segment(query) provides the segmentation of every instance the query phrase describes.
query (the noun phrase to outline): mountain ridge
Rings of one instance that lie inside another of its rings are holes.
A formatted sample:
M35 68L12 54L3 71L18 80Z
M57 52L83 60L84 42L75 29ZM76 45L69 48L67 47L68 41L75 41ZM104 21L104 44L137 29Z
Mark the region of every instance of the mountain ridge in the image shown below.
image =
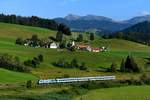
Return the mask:
M94 15L89 14L89 15L82 16L71 14L68 15L64 17L54 18L55 21L59 23L63 23L67 25L73 30L81 30L85 31L89 29L97 29L99 31L103 32L104 30L111 33L112 32L114 32L122 30L127 28L138 23L146 21L150 21L150 15L140 16L134 17L128 20L118 21L115 20L111 18L102 16Z
M149 38L150 40L150 22L148 21L143 21L145 22L141 22L136 24L121 31L119 31L123 33L125 37L129 37L127 38L129 39L140 42L150 42Z

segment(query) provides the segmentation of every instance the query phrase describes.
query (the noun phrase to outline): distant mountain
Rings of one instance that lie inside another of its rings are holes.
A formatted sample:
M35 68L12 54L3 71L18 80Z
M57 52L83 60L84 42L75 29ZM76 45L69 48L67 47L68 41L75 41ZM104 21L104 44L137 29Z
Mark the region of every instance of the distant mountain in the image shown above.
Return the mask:
M80 31L84 31L90 29L97 29L98 31L107 32L105 31L110 32L112 32L120 30L128 27L128 24L120 22L117 22L110 18L105 17L101 16L90 15L84 16L79 16L70 14L70 15L67 16L63 18L55 18L54 20L58 22L59 23L63 23L69 26L69 28L70 26L72 30Z
M64 19L72 21L70 20L77 20L81 18L81 16L70 14L69 15L64 18Z
M110 18L109 18L102 16L91 15L81 16L70 14L69 15L63 18L55 18L54 20L58 22L59 23L63 23L69 26L72 30L79 31L84 31L90 29L97 29L97 30L102 32L111 33L125 29L140 22L146 21L150 21L150 15L141 16L135 17L131 19L123 21L116 21Z
M105 21L112 21L112 19L110 18L105 17L101 16L91 15L81 16L70 14L69 15L64 18L64 19L69 20L84 20L88 21L92 20Z
M144 15L146 16L141 16L135 17L129 20L124 21L122 22L127 23L131 25L132 25L142 22L146 21L150 21L150 15Z
M150 42L150 22L146 21L139 23L132 26L121 31L122 33L123 31L124 35L131 39L138 41L145 42Z

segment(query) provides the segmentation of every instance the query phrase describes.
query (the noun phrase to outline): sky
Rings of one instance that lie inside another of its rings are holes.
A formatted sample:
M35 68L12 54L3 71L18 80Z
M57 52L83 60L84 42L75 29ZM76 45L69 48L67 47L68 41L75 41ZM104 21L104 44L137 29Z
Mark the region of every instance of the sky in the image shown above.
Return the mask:
M140 16L150 14L150 0L0 0L0 13L9 14L13 14L25 16L30 16L35 15L40 17L47 18L63 17L69 14L81 15L82 16L91 14L93 15L97 15L104 16L112 18L116 20L126 20L136 16Z

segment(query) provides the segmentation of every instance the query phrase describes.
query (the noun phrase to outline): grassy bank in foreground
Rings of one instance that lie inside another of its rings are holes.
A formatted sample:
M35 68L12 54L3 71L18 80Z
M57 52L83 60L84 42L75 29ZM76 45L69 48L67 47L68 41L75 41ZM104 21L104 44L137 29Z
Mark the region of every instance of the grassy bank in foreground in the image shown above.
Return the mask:
M150 86L144 85L140 86L129 86L112 88L108 88L94 89L90 90L81 88L73 88L68 86L48 87L38 88L26 89L22 89L4 90L0 90L0 100L37 100L150 100L149 89L150 91Z
M127 86L129 87L112 88L104 89L99 89L90 91L85 95L77 98L74 100L150 100L150 96L149 89L150 91L150 86Z

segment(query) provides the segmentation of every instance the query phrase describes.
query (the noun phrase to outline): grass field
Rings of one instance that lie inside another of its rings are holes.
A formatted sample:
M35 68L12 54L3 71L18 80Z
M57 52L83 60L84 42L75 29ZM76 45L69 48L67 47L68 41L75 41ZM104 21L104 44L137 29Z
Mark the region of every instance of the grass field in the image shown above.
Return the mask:
M64 89L68 89L71 87L65 86L47 87L27 89L25 88L20 88L20 86L25 85L26 80L31 80L44 79L51 78L62 77L67 74L71 77L92 76L109 75L113 75L117 76L117 79L134 78L139 77L142 73L138 74L134 73L125 73L123 74L118 72L116 73L106 73L97 71L101 67L108 68L114 61L118 66L118 70L122 59L127 57L128 54L132 54L140 67L144 69L146 63L150 61L145 58L150 58L150 47L148 46L133 42L124 40L112 39L106 39L108 40L97 38L90 43L95 47L106 46L110 49L108 52L95 53L85 52L71 52L66 50L59 52L55 49L35 48L27 47L23 46L15 45L15 41L18 36L25 39L30 37L34 34L37 34L41 38L47 38L56 34L56 31L35 27L24 26L4 23L0 23L0 53L7 53L14 56L18 56L22 62L26 60L31 59L39 54L44 55L44 62L37 68L32 70L31 73L23 73L15 72L3 69L0 69L0 97L2 96L8 95L9 97L5 99L3 98L2 100L16 100L17 96L33 97L37 98L37 96L44 98L54 97L58 97L69 100L69 96L74 97L72 94L68 96L68 95L57 94L56 92ZM75 100L135 100L133 99L140 100L149 100L150 98L149 94L150 86L131 86L127 87L114 88L104 89L99 89L90 91L86 94L82 96L78 96ZM85 61L87 68L88 66L88 71L82 71L78 69L66 69L62 68L54 67L51 63L63 58L68 61L72 60L73 58L77 58L80 63ZM75 35L79 33L73 33L73 37L78 35ZM15 98L13 99L11 97L11 96ZM68 39L69 37L65 37ZM145 72L148 73L150 72Z
M108 88L104 88L92 90L83 90L85 91L79 90L85 93L78 95L71 92L64 92L64 94L59 92L63 90L68 90L71 88L68 86L62 86L55 87L57 86L47 87L40 88L24 89L13 89L5 90L7 89L0 90L0 100L12 100L10 99L17 100L28 100L28 99L35 100L39 99L42 100L149 100L150 98L149 92L150 88L150 86L142 85L144 86L128 86L124 87ZM23 97L27 99L25 99L20 99L17 97ZM56 98L58 99L55 99Z
M38 78L32 75L23 73L15 72L3 69L0 68L0 83L11 82L23 82L29 80L35 80Z
M74 100L150 100L150 96L149 89L150 91L150 86L130 86L126 87L114 88L105 89L101 89L93 90L87 93L87 94L77 98Z
M100 72L94 71L100 68L98 67L102 67L109 68L112 63L113 62L117 63L119 69L121 61L121 60L131 53L136 59L136 61L143 69L145 65L145 63L149 61L148 60L144 58L149 58L150 56L150 47L148 46L124 40L112 39L105 40L103 39L96 38L91 44L96 47L102 46L106 46L109 48L109 52L98 53L80 52L74 52L66 51L58 52L57 50L41 48L34 48L15 45L15 41L17 37L27 38L33 36L31 35L36 34L41 38L46 38L50 36L54 36L56 33L56 31L53 31L46 29L34 27L25 26L17 25L12 24L0 23L0 53L7 53L11 55L18 56L21 60L22 62L26 60L31 59L39 54L43 54L44 56L44 61L39 67L39 68L32 70L32 74L41 78L51 78L60 77L66 74L73 77L88 76L94 76L101 75L105 74ZM56 61L61 58L65 59L68 61L72 60L73 58L77 58L80 63L85 61L87 68L88 66L89 71L81 71L77 69L66 69L54 67L51 63ZM9 77L2 76L6 78L3 82ZM76 33L73 33L73 36L76 36ZM107 73L110 74L112 73Z

